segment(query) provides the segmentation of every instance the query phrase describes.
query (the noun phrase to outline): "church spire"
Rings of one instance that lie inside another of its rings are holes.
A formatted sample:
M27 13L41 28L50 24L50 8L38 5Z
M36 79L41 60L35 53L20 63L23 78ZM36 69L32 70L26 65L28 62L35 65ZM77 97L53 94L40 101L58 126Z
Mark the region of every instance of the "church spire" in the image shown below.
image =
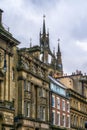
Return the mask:
M60 44L59 46L60 39L58 39L58 53L62 53L60 51Z
M43 35L47 34L46 33L45 22L45 15L43 15Z
M43 29L41 34L41 30L40 32L40 47L42 56L41 54L41 57L43 58L41 58L43 62L48 64L50 60L51 63L51 57L49 60L49 55L52 55L52 53L50 49L49 42L49 33L48 29L46 33L45 20L45 14L43 17L43 24L42 29Z
M59 45L60 39L58 39L58 46L57 59L57 63L56 66L57 64L56 68L61 72L62 75L63 72L62 61L60 48L60 43Z

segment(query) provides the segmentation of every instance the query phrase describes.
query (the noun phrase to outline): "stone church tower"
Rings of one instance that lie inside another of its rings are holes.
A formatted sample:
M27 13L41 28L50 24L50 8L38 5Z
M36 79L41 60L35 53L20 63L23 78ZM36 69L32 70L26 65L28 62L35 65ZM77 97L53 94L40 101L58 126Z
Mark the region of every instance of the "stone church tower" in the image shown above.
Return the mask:
M49 32L46 32L45 21L45 16L43 16L43 29L42 34L40 30L40 49L41 50L40 55L40 60L50 66L49 69L51 66L50 72L55 73L57 74L55 75L62 75L63 74L63 70L62 61L60 48L59 43L59 39L58 42L58 49L57 54L56 56L54 50L52 54L52 52L50 48L49 37Z
M50 32L46 33L45 22L45 16L43 16L43 31L42 35L40 30L40 41L41 55L41 59L44 63L48 64L49 62L49 55L52 55L49 45L49 33Z

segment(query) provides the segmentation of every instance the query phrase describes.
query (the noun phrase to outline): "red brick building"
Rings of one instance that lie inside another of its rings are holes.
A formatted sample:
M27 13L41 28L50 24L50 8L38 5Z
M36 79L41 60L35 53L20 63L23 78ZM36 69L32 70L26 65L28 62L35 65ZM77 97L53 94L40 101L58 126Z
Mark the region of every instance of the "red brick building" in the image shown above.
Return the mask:
M67 94L66 87L58 81L53 78L49 76L50 82L50 121L51 125L50 125L52 129L59 129L57 128L64 129L69 129L70 127L70 106L69 97L68 99Z

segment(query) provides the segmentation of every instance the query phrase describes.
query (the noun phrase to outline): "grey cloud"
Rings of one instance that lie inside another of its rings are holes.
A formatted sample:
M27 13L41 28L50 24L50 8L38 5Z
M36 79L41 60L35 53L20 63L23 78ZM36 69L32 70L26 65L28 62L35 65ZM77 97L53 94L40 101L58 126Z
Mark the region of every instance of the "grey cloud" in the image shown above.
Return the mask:
M83 65L87 63L86 60L86 58L87 52L83 50L78 46L76 45L76 41L83 41L87 39L87 13L87 0L79 0L75 1L71 0L64 1L66 0L11 0L1 0L0 6L4 11L3 19L4 23L10 27L10 30L13 35L19 40L22 42L20 46L25 47L29 44L29 40L31 36L33 44L39 44L39 33L41 26L42 28L42 23L43 19L42 18L43 14L46 14L46 27L49 28L50 38L50 44L52 51L54 47L57 48L57 39L59 38L61 39L60 44L61 49L62 53L62 57L63 61L64 71L67 72L71 73L73 71L77 69L82 69L82 71L87 71L87 67L86 66L84 70L83 67ZM8 4L9 6L9 7L7 6ZM80 56L80 60L79 58Z

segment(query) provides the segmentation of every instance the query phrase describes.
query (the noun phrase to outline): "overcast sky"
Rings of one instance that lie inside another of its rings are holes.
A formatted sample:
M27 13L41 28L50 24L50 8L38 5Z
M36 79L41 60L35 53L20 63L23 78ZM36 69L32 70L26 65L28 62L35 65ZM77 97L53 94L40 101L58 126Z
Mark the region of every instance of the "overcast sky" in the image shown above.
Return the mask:
M32 38L32 45L39 45L39 36L40 28L42 29L43 16L45 13L46 17L46 29L49 29L50 45L52 52L53 48L57 49L58 42L58 38L60 38L60 46L62 54L63 68L65 73L71 74L71 73L77 71L75 70L80 70L84 73L86 73L87 71L87 0L0 0L0 8L4 11L3 16L3 22L5 25L5 27L9 26L11 32L15 38L21 42L20 47L29 47L30 45L30 38Z

